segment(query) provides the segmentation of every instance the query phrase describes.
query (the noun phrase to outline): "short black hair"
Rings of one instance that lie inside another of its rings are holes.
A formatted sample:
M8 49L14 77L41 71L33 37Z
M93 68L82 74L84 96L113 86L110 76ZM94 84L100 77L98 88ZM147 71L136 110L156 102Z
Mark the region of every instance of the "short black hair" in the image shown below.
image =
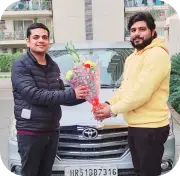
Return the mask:
M40 28L46 30L48 33L48 38L50 34L50 33L48 28L43 24L41 23L32 23L27 29L27 39L31 34L31 30L34 29Z
M148 27L151 31L155 29L156 28L155 21L152 15L150 14L152 13L146 12L139 12L135 13L132 17L131 15L128 25L128 30L130 31L132 25L137 22L140 21L145 21Z

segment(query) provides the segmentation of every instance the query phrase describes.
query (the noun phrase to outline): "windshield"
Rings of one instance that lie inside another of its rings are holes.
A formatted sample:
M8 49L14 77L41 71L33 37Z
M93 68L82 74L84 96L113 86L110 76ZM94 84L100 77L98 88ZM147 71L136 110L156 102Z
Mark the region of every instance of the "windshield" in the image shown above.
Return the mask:
M93 60L93 61L100 60L101 64L101 87L114 86L112 85L119 86L120 84L120 78L123 72L124 66L124 64L126 57L132 53L132 49L88 49L90 50L85 49L83 50L77 50L80 56ZM58 65L60 69L61 73L61 77L65 84L64 78L67 71L71 69L73 67L73 63L72 56L67 53L67 51L63 51L58 50L60 51L49 51L48 53L52 58Z

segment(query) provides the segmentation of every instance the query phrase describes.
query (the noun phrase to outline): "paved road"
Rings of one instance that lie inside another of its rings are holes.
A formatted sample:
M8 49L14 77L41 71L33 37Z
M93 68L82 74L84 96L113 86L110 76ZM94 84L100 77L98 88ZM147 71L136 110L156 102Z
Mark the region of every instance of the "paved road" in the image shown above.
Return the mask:
M0 79L0 154L5 165L7 166L7 161L8 143L8 135L9 131L8 130L10 118L12 116L13 112L13 100L11 91L10 80L8 79Z
M8 130L10 118L13 114L13 101L11 89L10 79L0 79L0 154L5 165L7 166L7 160L8 144L7 146L8 138ZM174 130L176 138L176 160L177 160L180 153L180 125L177 123L180 123L180 119L179 118L179 122L174 121Z

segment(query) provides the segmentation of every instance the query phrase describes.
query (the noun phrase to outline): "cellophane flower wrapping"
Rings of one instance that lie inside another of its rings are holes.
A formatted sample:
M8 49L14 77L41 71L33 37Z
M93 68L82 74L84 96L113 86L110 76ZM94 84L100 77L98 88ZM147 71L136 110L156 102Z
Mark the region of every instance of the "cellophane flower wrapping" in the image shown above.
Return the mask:
M101 106L99 102L100 84L100 80L101 64L99 60L95 61L97 62L91 60L91 59L80 57L74 47L74 45L72 51L67 44L66 48L74 58L73 53L75 53L75 57L74 59L72 58L74 60L74 64L73 68L66 73L66 75L65 79L69 85L73 88L75 88L79 86L80 85L87 85L89 90L89 92L87 96L85 98L88 102L92 104L93 107L92 110L93 111L98 108L101 108Z

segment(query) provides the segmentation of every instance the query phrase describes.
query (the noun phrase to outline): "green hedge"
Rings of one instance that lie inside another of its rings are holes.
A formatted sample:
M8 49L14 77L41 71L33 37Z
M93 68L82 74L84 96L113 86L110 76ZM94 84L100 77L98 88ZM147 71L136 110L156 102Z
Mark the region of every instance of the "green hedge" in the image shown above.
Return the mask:
M12 62L22 54L20 53L11 54L7 53L8 54L0 54L0 72L10 72L11 70Z
M169 102L175 110L179 113L180 113L180 53L177 54L173 56L172 55L171 62L171 69L170 86L170 91Z

